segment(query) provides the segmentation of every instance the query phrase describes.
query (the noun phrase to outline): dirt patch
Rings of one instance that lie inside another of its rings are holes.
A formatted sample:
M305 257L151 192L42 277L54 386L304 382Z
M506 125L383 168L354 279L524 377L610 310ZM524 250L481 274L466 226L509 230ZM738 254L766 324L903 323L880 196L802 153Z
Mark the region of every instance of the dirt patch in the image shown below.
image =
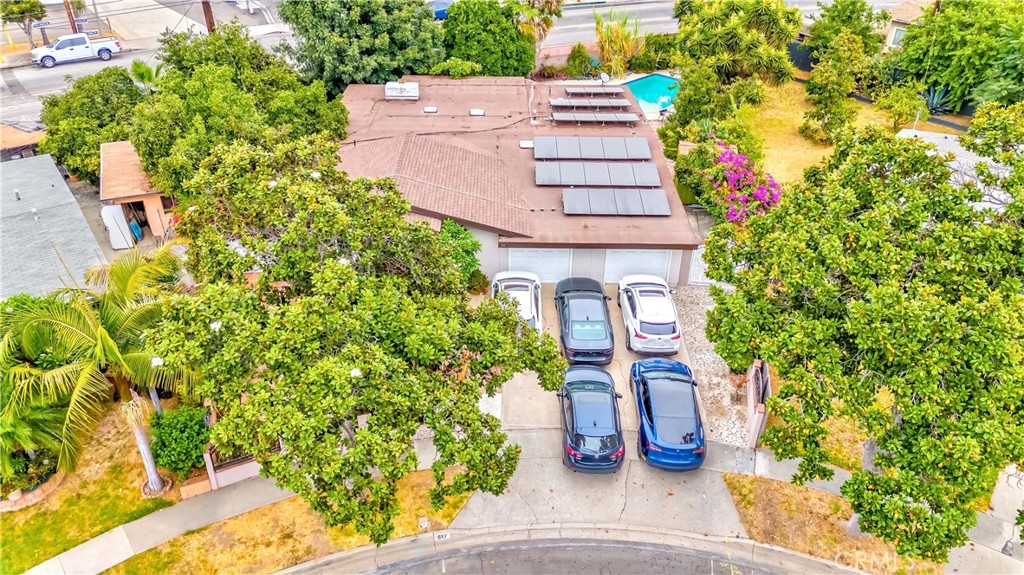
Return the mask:
M909 573L922 575L942 573L942 566L933 562L905 559L899 556L891 545L871 536L851 537L846 533L846 526L852 514L848 501L843 497L770 479L724 473L723 477L735 503L744 527L751 538L759 542L784 547L849 566L859 571L889 575Z

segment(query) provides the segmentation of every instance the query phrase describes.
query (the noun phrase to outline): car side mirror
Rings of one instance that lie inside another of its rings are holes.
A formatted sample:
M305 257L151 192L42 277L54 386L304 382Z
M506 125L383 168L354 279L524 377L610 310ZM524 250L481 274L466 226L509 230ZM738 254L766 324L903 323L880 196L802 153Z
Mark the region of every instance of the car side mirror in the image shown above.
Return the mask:
M672 295L675 295L677 293L675 289L669 289L669 293Z
M605 301L611 301L612 298L609 296L605 295L604 297Z
M617 392L616 391L615 396L618 400L619 399L623 398L623 395L621 393Z

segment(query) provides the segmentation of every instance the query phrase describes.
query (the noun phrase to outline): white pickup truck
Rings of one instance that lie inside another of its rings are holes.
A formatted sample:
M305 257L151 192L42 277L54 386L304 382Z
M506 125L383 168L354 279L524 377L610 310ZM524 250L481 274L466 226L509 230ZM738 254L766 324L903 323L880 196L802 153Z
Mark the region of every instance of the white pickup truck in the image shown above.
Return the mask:
M105 61L110 60L113 54L121 52L122 47L119 39L113 37L90 40L85 33L60 36L50 45L31 49L31 61L46 68L53 68L56 64L79 60L97 58Z

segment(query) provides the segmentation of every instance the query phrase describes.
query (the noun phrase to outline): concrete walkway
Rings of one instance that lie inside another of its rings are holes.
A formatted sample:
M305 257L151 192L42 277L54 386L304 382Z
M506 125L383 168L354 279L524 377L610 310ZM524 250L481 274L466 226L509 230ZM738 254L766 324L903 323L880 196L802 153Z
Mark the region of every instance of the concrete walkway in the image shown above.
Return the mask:
M27 573L43 575L79 575L99 573L145 551L185 533L244 513L293 496L291 492L279 489L272 480L256 477L224 488L188 499L171 507L160 510L107 532L30 569Z

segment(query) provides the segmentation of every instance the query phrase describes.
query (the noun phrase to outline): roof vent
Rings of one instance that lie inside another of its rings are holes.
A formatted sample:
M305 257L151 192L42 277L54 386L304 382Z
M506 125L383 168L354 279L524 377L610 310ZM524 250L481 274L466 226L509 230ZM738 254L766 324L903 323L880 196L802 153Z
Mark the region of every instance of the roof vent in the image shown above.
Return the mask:
M469 110L469 116L485 116L485 110L481 108L473 108Z
M415 101L419 99L419 86L417 82L387 82L385 85L385 100L411 100Z
M532 140L520 140L519 143L519 148L522 149L533 149L534 147L534 141Z
M423 113L426 114L435 114L438 112L438 108L435 106L427 106L423 108Z

